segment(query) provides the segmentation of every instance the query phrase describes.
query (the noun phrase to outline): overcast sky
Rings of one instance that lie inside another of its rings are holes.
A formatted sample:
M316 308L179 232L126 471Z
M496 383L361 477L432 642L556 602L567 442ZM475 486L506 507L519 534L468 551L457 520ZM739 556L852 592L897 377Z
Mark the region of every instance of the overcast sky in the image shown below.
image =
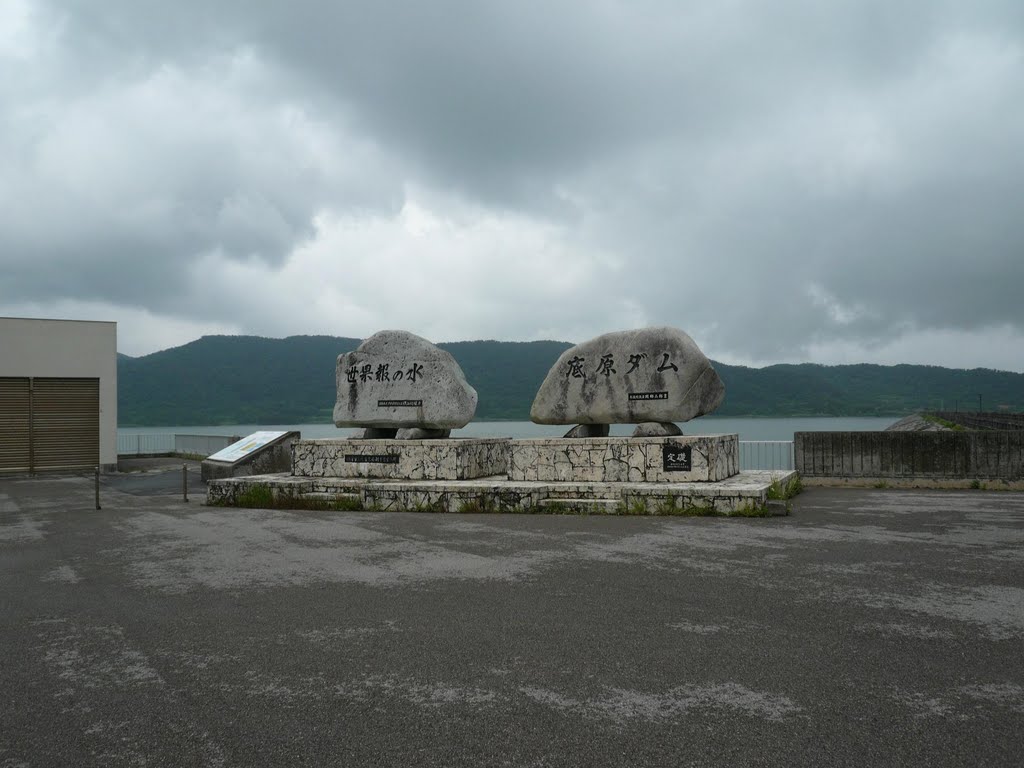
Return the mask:
M1024 3L1019 0L720 0L371 1L305 0L274 4L224 0L0 0L0 315L117 320L120 351L142 355L210 334L366 336L383 328L405 328L435 341L478 339L582 341L605 331L669 324L689 332L709 357L729 363L816 362L908 362L1024 371Z

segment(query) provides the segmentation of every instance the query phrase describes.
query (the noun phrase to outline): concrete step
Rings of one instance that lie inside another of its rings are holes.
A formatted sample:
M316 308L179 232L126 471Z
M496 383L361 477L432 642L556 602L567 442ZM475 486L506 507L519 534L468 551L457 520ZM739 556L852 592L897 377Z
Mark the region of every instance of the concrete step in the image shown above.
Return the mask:
M299 495L302 500L314 502L322 502L332 505L339 504L344 507L358 508L361 503L361 498L359 493L338 492L309 492Z
M340 494L357 494L361 491L362 484L354 483L351 480L343 478L313 478L310 485L310 491L319 493Z
M277 494L301 499L302 492L313 494L308 500L312 507L331 507L324 500L340 499L344 508L357 508L357 494L367 508L388 510L436 508L439 496L446 499L445 508L453 512L476 505L488 509L516 509L534 503L538 504L537 512L558 513L560 502L567 513L570 506L583 513L670 514L676 511L665 507L692 507L696 509L677 511L697 513L713 504L716 514L747 513L752 506L763 506L772 480L784 485L795 472L761 471L744 471L726 480L713 482L638 483L558 482L512 482L498 478L464 481L418 481L354 478L309 478L275 475L251 478L233 478L210 481L207 490L208 502L234 504L238 494L253 485L268 485ZM766 511L772 515L785 515L784 504L774 504ZM626 497L630 502L625 510L618 509L619 497Z
M539 507L549 508L554 512L562 510L588 514L618 514L621 501L614 499L580 498L572 498L560 497L543 499L539 503Z

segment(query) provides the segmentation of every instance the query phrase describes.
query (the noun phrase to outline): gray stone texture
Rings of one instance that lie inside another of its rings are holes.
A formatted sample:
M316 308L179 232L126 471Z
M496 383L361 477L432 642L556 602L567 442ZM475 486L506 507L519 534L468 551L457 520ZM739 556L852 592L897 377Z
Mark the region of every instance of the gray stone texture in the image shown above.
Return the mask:
M364 508L382 511L467 512L535 512L543 510L555 513L569 509L579 512L603 514L636 513L636 505L642 504L648 514L672 514L673 510L693 506L715 509L716 513L725 514L766 504L769 486L774 482L784 484L796 474L791 471L744 471L722 481L697 483L515 482L491 477L461 481L434 480L430 481L380 480L365 478L313 478L276 475L215 481L208 486L207 503L234 506L241 495L257 485L270 488L277 503L286 508L291 500L314 499L329 500L346 499L357 500Z
M741 473L722 481L711 483L528 483L473 481L458 484L437 482L429 485L412 483L367 483L360 492L366 506L385 511L425 510L451 512L534 512L545 508L553 512L569 509L590 514L618 514L639 504L651 515L666 514L689 507L705 507L723 515L753 506L761 506L767 503L768 488L773 481L783 483L796 474L791 471L780 472L755 471Z
M646 422L637 425L632 434L633 437L645 437L674 436L683 435L682 431L676 424L669 422Z
M583 438L576 439L554 438L511 440L509 444L508 479L512 481L576 482L643 482L674 483L720 481L739 473L739 447L738 434L724 435L639 438L625 437ZM689 448L691 467L689 471L665 471L664 452L667 447Z
M350 436L350 439L393 439L397 436L398 428L368 427L364 429L358 430Z
M395 438L399 440L445 439L450 437L452 431L448 429L403 428L396 431Z
M579 424L568 431L564 436L566 438L579 438L602 437L608 437L610 430L610 425L606 424Z
M921 414L913 414L897 421L887 427L884 431L900 431L923 432L949 431L950 428L924 418Z
M463 438L442 440L305 440L295 443L292 450L292 474L299 477L372 478L419 480L462 480L494 475L504 475L507 465L508 438Z
M374 334L352 352L339 356L336 369L337 399L334 411L334 421L337 427L368 427L446 429L460 428L472 420L477 404L477 393L467 382L461 368L450 354L422 338L406 331L386 330Z
M541 385L531 409L531 421L542 424L592 424L666 422L682 422L713 411L724 398L724 385L707 358L687 334L675 328L661 327L606 334L571 348L562 354Z

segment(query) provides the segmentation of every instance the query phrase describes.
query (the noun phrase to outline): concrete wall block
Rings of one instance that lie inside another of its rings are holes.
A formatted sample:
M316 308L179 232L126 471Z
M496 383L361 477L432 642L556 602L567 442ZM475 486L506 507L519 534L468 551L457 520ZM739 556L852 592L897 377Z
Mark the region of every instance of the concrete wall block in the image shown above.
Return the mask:
M985 477L1011 480L1024 478L1024 432L1016 431L988 431L990 432L966 433L976 438L972 446L968 471L972 477Z
M1011 450L1011 468L1010 473L1014 475L1014 479L1024 479L1024 432L1018 432L1009 433L1009 438Z
M869 433L862 433L862 439L864 446L863 453L864 459L861 470L864 476L876 476L881 472L882 461L881 450L883 442L876 433Z
M983 439L972 440L971 453L971 459L969 468L969 472L972 477L989 477L989 462L987 441Z
M831 458L830 453L826 456L826 443L827 435L824 433L818 433L813 439L815 448L814 465L814 473L821 476L828 476L831 472Z
M809 477L986 478L1009 480L1024 479L1024 431L982 432L798 432L794 435L795 468L802 475Z

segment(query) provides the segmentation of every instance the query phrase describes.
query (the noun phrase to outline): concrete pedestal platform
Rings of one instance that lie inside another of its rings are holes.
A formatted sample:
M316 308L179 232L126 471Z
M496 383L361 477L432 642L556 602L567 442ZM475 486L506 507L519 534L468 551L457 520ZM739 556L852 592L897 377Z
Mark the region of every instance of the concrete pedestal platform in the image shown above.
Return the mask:
M364 478L318 477L287 475L269 475L211 481L208 488L208 504L238 506L242 495L256 486L270 488L277 506L302 508L304 499L327 501L335 499L357 500L362 509L387 511L479 512L575 512L668 515L702 512L725 515L767 510L769 486L774 482L784 486L796 473L792 471L743 471L721 481L683 483L573 482L514 481L498 476L459 481L431 480L384 480Z
M292 447L292 474L309 478L363 478L400 479L413 481L432 480L458 481L506 473L509 438L451 438L427 440L354 439L299 440Z
M514 481L661 483L677 484L721 481L736 475L739 470L739 443L737 434L720 435L683 435L667 437L618 437L514 439L509 442L508 479Z

